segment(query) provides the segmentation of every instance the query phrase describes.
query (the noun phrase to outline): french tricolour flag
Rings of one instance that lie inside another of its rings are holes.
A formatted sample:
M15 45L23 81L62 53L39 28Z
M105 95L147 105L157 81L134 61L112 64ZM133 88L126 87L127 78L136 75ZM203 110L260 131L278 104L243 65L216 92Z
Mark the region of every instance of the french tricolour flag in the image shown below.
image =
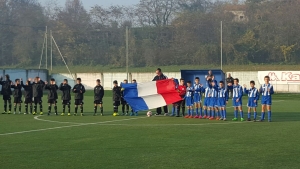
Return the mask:
M179 101L182 100L176 88L177 85L175 81L171 79L155 81L145 83L131 84L123 84L121 85L124 90L124 98L126 101L132 108L135 112L139 111L148 110L160 107L174 103Z

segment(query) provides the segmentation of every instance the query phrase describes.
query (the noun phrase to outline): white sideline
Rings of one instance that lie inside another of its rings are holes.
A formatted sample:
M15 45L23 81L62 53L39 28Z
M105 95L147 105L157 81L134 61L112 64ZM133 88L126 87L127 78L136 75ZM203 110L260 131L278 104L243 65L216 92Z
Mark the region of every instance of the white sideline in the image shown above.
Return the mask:
M0 136L14 135L19 134L35 132L51 130L66 128L75 127L90 125L104 124L108 123L124 121L140 119L145 118L147 117L141 117L139 118L133 118L117 120L106 121L94 123L83 123L74 125L64 126L48 128L42 129L30 130L17 132L7 133L0 134ZM33 119L38 119L39 116L37 116ZM65 121L64 123L66 123Z
M80 125L95 125L112 126L155 126L153 127L160 126L196 126L213 125L226 125L233 124L248 123L246 122L233 122L215 123L210 123L192 124L106 124L106 120L104 124L104 122L90 123L74 123ZM34 119L48 122L57 123L73 123L71 122L63 122L57 121L45 120L37 118L40 116L36 116ZM112 122L131 120L133 119L123 119L121 120L116 120ZM142 117L138 118L134 118L137 119L148 118L146 117Z
M249 123L246 121L244 122L235 122L219 123L208 123L192 124L100 124L98 125L107 126L126 126L143 127L143 126L147 127L151 126L149 127L153 127L170 126L197 126L214 125L225 125L234 124Z

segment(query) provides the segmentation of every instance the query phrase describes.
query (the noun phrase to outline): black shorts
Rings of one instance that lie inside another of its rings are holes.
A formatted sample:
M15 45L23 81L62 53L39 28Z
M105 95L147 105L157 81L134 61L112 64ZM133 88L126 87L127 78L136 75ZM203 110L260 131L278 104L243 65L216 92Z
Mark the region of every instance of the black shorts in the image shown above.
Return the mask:
M113 106L120 106L120 101L114 101L113 104Z
M62 103L64 105L71 105L71 104L70 100L63 100Z
M11 96L9 95L3 95L3 100L11 100Z
M95 99L94 104L100 105L98 104L103 104L102 100L96 100Z
M75 100L75 105L83 105L84 104L83 101L84 100L78 99Z
M122 105L126 105L128 103L126 101L122 99L121 102Z
M34 97L33 100L34 104L41 104L42 102L42 98L40 97Z
M24 103L27 104L31 104L32 102L32 98L25 98L25 99Z
M48 99L48 103L51 104L56 104L57 103L56 99Z
M14 103L18 104L16 103L22 103L21 97L14 97Z

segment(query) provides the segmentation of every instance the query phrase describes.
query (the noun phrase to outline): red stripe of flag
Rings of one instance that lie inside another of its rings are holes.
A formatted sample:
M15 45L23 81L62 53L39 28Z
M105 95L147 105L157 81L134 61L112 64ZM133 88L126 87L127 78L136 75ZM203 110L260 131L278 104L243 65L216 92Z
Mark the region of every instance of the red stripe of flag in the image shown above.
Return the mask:
M174 81L172 79L168 79L166 80L162 80L156 81L157 93L162 95L167 104L171 104L179 101L182 100L182 99L179 94L179 93L176 89L176 85Z

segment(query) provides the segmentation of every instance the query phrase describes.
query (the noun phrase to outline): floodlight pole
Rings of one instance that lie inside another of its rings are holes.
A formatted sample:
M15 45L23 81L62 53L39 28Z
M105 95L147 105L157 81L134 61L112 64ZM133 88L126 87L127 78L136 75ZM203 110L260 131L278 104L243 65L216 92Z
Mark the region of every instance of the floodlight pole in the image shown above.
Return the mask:
M46 37L46 47L45 51L46 57L46 69L48 69L48 65L47 61L48 57L47 59L47 53L48 41L48 37L47 39L48 35L47 33L48 33L47 25L46 27L46 35L45 33Z
M223 63L223 24L221 20L221 69L222 71Z
M128 50L129 45L128 42L129 44L128 40L129 42L128 33L128 26L126 26L126 68L127 80L129 80L128 77L129 75L128 74L129 62L128 58L129 52L129 48Z
M50 53L51 63L50 62L51 66L51 73L52 71L52 62L53 52L52 54L53 47L52 34L52 30L50 30L50 43L51 49Z

